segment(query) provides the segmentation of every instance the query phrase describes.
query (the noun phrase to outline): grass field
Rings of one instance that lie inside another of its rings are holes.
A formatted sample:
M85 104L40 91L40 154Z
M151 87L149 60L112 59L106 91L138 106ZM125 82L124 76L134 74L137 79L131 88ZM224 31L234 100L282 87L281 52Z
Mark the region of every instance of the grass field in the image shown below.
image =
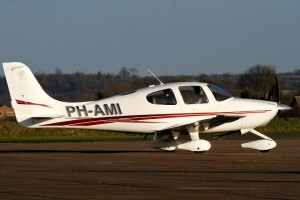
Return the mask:
M134 140L142 140L144 136L142 135L135 135L123 133L110 132L106 131L89 130L69 129L33 129L21 127L17 122L13 121L0 121L0 142L64 142L72 142L95 141L111 141ZM300 132L300 118L290 118L287 122L283 119L279 118L275 118L266 126L256 129L261 132L270 134L275 133L281 133L279 134L289 133Z
M283 133L281 134L287 133L291 133L300 132L300 118L289 118L287 122L284 118L274 118L270 123L263 127L257 128L257 130L263 133Z
M140 135L136 135L121 133L105 131L91 130L69 129L50 129L52 128L39 129L25 128L21 126L15 121L0 121L0 142L60 142L70 142L93 141L111 141L134 140L141 140L144 136Z

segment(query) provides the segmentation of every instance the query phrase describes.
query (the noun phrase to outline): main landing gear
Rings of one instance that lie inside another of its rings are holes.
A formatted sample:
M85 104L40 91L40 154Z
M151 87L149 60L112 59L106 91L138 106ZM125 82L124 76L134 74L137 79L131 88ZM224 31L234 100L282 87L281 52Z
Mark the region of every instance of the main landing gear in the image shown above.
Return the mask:
M157 137L157 133L155 133L154 138L154 142L150 145L153 149L154 148L166 151L174 151L177 149L185 150L194 152L198 153L202 153L209 150L211 148L211 144L207 141L199 138L199 129L198 131L199 126L197 126L189 125L188 127L187 125L187 130L190 136L191 140L191 141L183 143L179 140L178 141L179 134L180 136L180 131L171 130L171 134L170 134L168 139L164 139L158 140Z
M159 140L157 132L154 136L154 141L150 146L157 149L172 152L177 150L178 149L190 151L198 153L202 153L207 151L211 148L211 144L206 140L200 139L199 136L199 129L198 131L199 126L194 125L190 125L186 127L186 131L190 134L191 141L186 142L182 143L178 138L180 134L180 131L173 130L172 129L170 134L169 135L168 139L160 139ZM250 132L262 138L258 140L241 144L242 149L243 148L249 148L257 150L263 152L267 152L272 149L276 147L276 142L272 139L253 129L244 129L239 131L241 132L239 133L244 134Z

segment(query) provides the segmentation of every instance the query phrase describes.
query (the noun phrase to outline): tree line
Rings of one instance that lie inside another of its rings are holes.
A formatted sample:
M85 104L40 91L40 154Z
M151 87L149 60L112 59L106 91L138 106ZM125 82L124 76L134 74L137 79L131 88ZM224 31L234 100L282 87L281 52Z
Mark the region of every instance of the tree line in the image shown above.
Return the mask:
M90 101L104 98L151 85L158 84L158 82L153 76L139 76L137 69L133 68L122 67L120 71L116 74L104 73L99 72L94 74L86 74L78 71L74 73L68 74L63 73L58 67L54 73L47 74L43 73L36 73L35 76L43 88L49 95L58 100L71 102L80 101ZM254 65L241 74L232 74L228 73L222 74L213 74L209 75L205 74L191 75L165 76L159 76L160 80L165 83L172 82L182 82L193 81L211 83L220 86L235 96L246 98L265 99L277 101L275 92L276 88L275 78L276 72L276 67L272 65ZM300 69L289 72L278 74L280 88L282 92L281 97L281 102L289 104L294 95L300 95ZM5 77L0 77L0 105L10 105L10 99L6 82Z

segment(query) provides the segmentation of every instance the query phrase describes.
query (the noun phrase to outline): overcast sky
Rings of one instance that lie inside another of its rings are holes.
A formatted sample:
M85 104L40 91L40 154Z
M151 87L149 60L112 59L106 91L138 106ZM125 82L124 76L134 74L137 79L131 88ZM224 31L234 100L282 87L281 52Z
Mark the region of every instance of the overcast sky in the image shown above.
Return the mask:
M241 73L253 65L258 64L275 64L278 72L292 71L300 68L300 1L296 0L243 0L126 0L0 0L0 62L16 61L25 63L35 72L54 72L58 66L64 73L70 73L78 71L89 73L102 72L117 73L122 67L137 68L140 75L148 75L147 68L151 69L157 75L177 74L196 75L200 73ZM0 76L4 72L0 70Z

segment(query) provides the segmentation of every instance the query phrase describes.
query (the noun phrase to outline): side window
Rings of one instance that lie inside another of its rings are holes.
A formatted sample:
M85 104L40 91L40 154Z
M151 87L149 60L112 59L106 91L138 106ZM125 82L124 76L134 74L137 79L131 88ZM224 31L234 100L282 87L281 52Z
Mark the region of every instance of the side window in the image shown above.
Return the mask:
M147 99L150 103L154 104L165 105L176 105L177 103L176 99L172 90L170 89L167 89L159 91L147 95Z
M208 99L204 91L203 90L200 86L181 86L183 87L179 87L180 92L185 103L186 104L199 104L208 103Z

